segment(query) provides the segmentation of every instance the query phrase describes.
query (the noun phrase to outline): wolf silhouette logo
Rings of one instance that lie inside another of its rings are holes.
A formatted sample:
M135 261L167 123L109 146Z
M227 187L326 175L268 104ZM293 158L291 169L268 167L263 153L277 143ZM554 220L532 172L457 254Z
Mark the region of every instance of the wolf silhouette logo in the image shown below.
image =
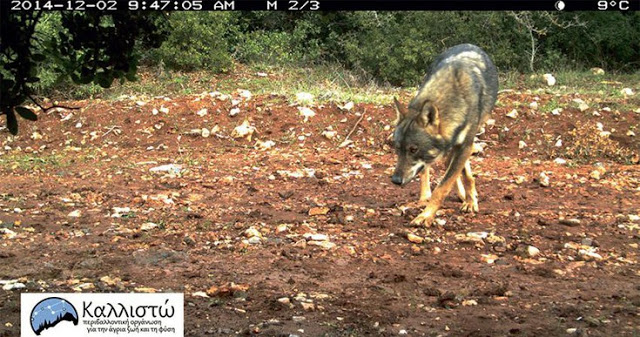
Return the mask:
M41 301L31 310L30 320L32 329L36 335L40 335L45 330L53 327L63 321L68 321L73 322L74 325L78 325L78 314L75 308L71 303L64 299L59 297L50 297Z

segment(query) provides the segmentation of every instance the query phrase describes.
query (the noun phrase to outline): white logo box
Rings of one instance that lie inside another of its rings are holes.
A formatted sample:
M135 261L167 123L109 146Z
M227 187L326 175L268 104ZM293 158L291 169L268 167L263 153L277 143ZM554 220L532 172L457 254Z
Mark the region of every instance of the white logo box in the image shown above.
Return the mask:
M84 337L99 337L176 336L182 337L184 333L184 295L180 293L21 293L21 337L47 336Z

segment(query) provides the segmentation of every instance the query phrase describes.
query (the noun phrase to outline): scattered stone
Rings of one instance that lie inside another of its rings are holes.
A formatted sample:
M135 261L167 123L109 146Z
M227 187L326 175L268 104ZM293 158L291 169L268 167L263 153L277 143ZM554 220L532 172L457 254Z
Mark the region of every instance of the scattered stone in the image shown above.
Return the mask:
M550 180L548 176L547 176L545 172L541 172L539 176L539 182L540 186L545 187L551 186L550 185Z
M590 108L589 107L585 102L580 102L582 103L579 103L578 109L582 112L583 112Z
M563 165L567 163L567 161L565 159L561 158L555 158L554 160L554 164L555 163L559 165Z
M481 261L488 264L492 264L499 258L497 255L493 254L481 254Z
M331 130L325 130L320 134L324 137L328 139L332 139L337 135L337 131Z
M294 322L301 322L306 320L307 319L303 316L293 316L292 319Z
M308 244L318 246L326 250L330 250L335 248L336 246L336 244L328 241L309 241Z
M316 114L314 111L307 107L298 107L298 108L300 115L304 117L304 122L307 122L310 117L314 117Z
M143 223L140 228L141 231L149 231L155 228L158 228L159 226L158 224L151 222L145 222L147 223Z
M239 114L240 110L239 108L235 107L230 110L229 115L231 117L233 117Z
M578 219L574 218L567 219L565 218L561 218L560 220L559 218L559 223L566 226L571 227L579 226L581 223L582 222Z
M256 131L256 128L250 125L249 121L245 119L242 124L235 127L231 134L232 138L244 138L246 137L250 142L253 135Z
M300 92L296 94L296 102L301 105L309 105L313 104L314 97L312 94L305 92Z
M635 94L633 90L630 88L623 88L621 91L621 93L625 96L633 96Z
M564 110L561 108L556 108L551 111L552 115L560 115L560 113Z
M313 207L308 211L309 216L324 215L325 215L331 210L327 207Z
M1 229L0 227L0 234L2 234L2 238L5 239L12 239L16 237L17 235L17 233L7 228L2 227Z
M532 101L529 105L529 108L533 110L537 110L538 108L538 104L535 100L533 103Z
M68 215L68 217L76 217L76 218L81 216L81 211L79 210L75 210L71 212Z
M262 234L256 228L252 227L251 227L246 230L245 229L244 235L245 237L250 238L255 237L262 238Z
M192 296L195 297L209 298L209 295L206 294L206 292L199 291L197 292L192 293Z
M208 138L210 136L211 132L207 128L203 128L201 131L201 134L203 138Z
M533 246L529 245L528 247L527 245L527 253L529 257L534 257L540 254L540 250L537 248Z
M421 237L413 234L412 233L408 233L407 236L407 238L410 242L419 244L424 242L424 238Z
M354 105L354 103L350 101L341 106L342 105L337 105L340 110L347 111L351 111L353 109Z
M632 130L628 130L626 134L627 136L631 137L635 137L636 135Z
M196 112L196 113L198 116L203 117L206 115L207 115L208 111L206 108L204 108Z
M596 67L594 67L590 69L593 75L604 75L605 73L605 72L602 68Z
M578 253L582 258L583 260L588 261L599 261L603 259L603 257L602 256L591 249L580 249L579 248Z
M506 114L507 117L514 119L518 118L518 113L516 109L511 110L509 113Z
M277 298L277 303L278 302L283 305L287 307L292 307L292 305L290 300L291 299L287 297L283 297L278 299Z
M548 86L553 86L556 84L556 80L554 76L552 74L548 73L546 74L544 74L543 77L546 82Z
M519 143L519 149L523 149L523 148L527 147L527 145L524 141L520 140Z
M462 302L462 306L477 306L478 304L476 300L470 299L472 300L463 300Z
M310 241L328 241L329 239L328 235L323 234L311 233L307 233L303 235L304 238Z
M288 231L288 225L286 224L278 224L276 228L275 233L278 234L284 233Z
M307 311L314 311L316 307L314 303L302 302L300 304L306 312Z

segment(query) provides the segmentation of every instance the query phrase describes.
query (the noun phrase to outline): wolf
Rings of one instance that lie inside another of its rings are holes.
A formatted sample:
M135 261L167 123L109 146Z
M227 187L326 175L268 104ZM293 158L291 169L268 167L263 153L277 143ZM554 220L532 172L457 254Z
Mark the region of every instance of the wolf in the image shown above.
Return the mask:
M435 58L417 93L406 109L394 96L394 103L397 114L396 126L393 135L393 142L397 158L397 164L391 179L394 184L404 186L419 174L421 180L419 202L427 206L411 223L415 225L430 225L453 185L457 181L458 193L463 202L461 210L465 212L478 212L477 193L469 159L472 153L474 137L489 117L497 99L498 83L497 69L488 55L480 47L470 44L461 44L450 48ZM442 179L431 194L429 180L429 165L443 158L446 164L446 170Z

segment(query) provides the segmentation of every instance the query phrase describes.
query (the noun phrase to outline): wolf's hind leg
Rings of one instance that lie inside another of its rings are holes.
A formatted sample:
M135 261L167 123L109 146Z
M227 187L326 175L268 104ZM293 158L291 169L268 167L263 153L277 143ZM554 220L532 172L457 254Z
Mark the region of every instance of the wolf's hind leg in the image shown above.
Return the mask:
M460 175L466 191L466 198L463 199L463 204L461 210L465 212L478 212L478 207L477 192L475 184L475 180L473 177L471 168L470 164L470 160L466 160L463 171Z

